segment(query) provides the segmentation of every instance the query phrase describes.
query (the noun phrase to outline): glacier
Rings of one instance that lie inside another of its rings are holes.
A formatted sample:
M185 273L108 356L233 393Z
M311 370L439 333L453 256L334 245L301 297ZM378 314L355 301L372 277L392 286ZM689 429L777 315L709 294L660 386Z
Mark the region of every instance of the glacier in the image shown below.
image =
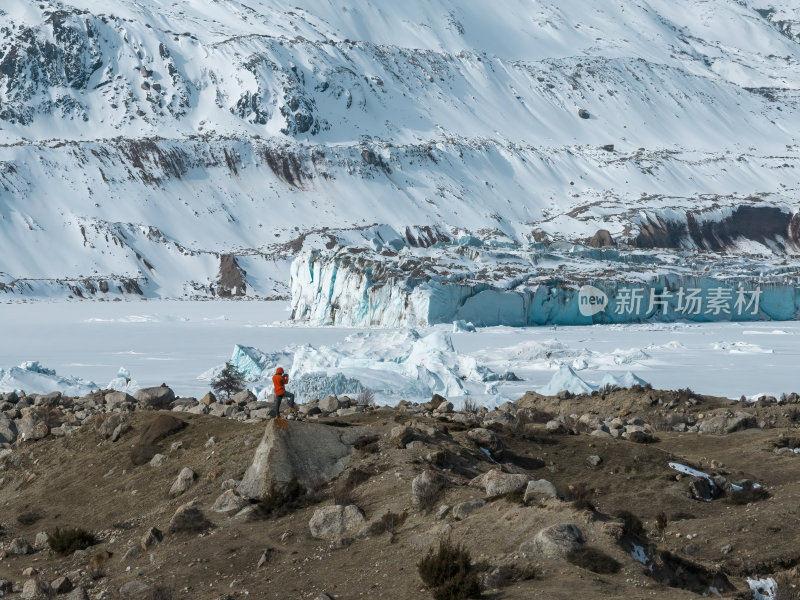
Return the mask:
M61 392L68 395L82 396L100 388L95 383L78 377L60 376L54 370L42 366L39 361L25 361L19 365L5 369L0 368L0 392L16 392L23 391L44 394L54 392Z
M573 244L564 246L536 244L515 248L469 247L441 244L425 249L404 249L396 254L351 247L306 251L294 260L291 268L292 320L318 325L408 327L465 322L484 327L500 325L517 326L611 324L682 320L700 322L730 321L793 320L800 318L800 277L794 263L779 258L720 257L695 253L678 255L641 250L624 252L617 249L595 249Z

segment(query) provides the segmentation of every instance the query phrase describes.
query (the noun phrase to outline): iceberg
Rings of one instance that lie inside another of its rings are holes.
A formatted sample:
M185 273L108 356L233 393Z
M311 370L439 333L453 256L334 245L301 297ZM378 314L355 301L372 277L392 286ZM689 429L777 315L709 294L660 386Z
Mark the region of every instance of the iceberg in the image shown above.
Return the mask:
M538 393L547 396L553 396L562 391L568 391L574 394L588 394L595 390L595 388L578 376L570 366L562 364L553 376L548 384L539 389Z
M57 375L56 371L42 366L38 361L26 361L17 366L5 370L0 368L0 392L24 391L29 394L35 393L44 394L59 391L67 395L82 396L100 388L94 382L75 377L66 377Z
M629 371L620 376L614 376L610 374L606 374L601 381L600 387L603 387L607 385L622 388L630 388L635 385L644 386L648 385L648 382Z

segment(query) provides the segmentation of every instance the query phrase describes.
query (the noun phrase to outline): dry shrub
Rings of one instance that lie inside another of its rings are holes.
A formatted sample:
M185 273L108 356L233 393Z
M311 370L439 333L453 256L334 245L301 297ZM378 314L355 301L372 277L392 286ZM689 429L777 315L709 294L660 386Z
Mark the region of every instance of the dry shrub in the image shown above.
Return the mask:
M629 511L621 510L616 513L616 516L623 520L623 534L638 537L644 535L644 527L641 520Z
M399 527L405 522L409 514L405 511L402 513L398 514L388 511L382 516L380 521L384 531L392 535L394 535Z
M470 398L464 400L463 411L464 413L475 414L478 412L478 405L476 401Z
M260 499L256 506L255 516L262 518L277 518L318 502L320 498L316 493L308 491L300 485L295 477L283 488L279 488L273 484L271 492Z
M172 600L174 597L174 590L172 587L161 584L157 584L148 590L144 596L144 600Z
M566 559L570 563L598 574L609 574L618 572L622 565L612 557L600 550L592 547L580 547L574 549L567 554Z
M357 403L360 405L374 405L375 401L375 395L373 391L368 388L364 388L359 393L357 397Z
M777 588L775 595L773 596L773 600L800 600L800 581L788 574L785 574L775 577Z
M462 600L478 597L482 591L482 585L475 570L472 565L469 552L460 545L452 545L449 540L442 540L435 552L432 547L417 565L419 574L424 584L430 589L435 600Z
M34 524L42 518L42 515L37 511L31 511L25 512L17 516L17 522L25 526L29 526Z
M770 497L770 493L763 487L748 487L740 490L736 490L730 493L726 500L729 503L735 505L743 505L767 499Z
M63 555L68 555L73 553L77 550L83 550L95 544L96 540L94 535L87 531L81 528L56 528L52 535L48 538L48 543L51 549L56 552Z
M366 454L374 454L380 451L380 435L364 435L355 441L353 445L354 448Z
M578 484L570 484L565 491L564 496L565 500L573 503L573 507L579 510L588 510L593 511L596 509L591 501L595 491L584 483Z

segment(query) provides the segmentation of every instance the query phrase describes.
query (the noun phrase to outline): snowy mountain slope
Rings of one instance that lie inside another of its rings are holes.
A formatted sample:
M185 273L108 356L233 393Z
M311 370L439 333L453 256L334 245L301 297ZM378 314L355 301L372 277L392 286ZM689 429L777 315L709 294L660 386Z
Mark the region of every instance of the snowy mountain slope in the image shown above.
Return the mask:
M0 10L0 285L17 295L140 293L150 296L175 297L222 293L285 297L288 293L288 261L301 248L367 244L376 236L422 246L468 234L515 243L547 239L583 240L602 227L632 245L795 253L800 224L792 221L797 209L800 48L797 37L800 9L791 2L555 2L510 0L491 12L478 1L349 2L196 0L189 2L72 0L68 2L8 0ZM245 286L226 285L232 267ZM753 207L744 217L736 208Z

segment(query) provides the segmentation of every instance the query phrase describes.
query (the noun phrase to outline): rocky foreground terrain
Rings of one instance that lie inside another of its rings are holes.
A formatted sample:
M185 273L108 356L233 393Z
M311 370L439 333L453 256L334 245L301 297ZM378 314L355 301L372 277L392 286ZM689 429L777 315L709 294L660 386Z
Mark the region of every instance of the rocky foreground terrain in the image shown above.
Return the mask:
M694 394L691 390L607 389L587 395L546 397L532 393L496 409L455 410L445 398L388 408L332 397L306 402L283 430L270 417L270 407L243 391L226 404L178 397L166 386L141 390L134 396L107 390L86 396L4 394L0 400L0 596L28 598L315 598L431 598L435 591L424 584L417 564L444 540L469 552L469 566L462 575L483 589L483 598L686 598L717 593L730 598L756 598L748 580L776 578L782 598L794 598L800 552L797 547L800 480L797 470L800 414L797 394L748 404Z

